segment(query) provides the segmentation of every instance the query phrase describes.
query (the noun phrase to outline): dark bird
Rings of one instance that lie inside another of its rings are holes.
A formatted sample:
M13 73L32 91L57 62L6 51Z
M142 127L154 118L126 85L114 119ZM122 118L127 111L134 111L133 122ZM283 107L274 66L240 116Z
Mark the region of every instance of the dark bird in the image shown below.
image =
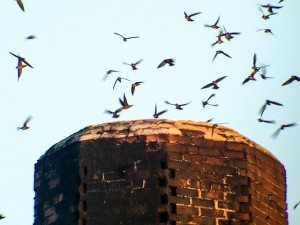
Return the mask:
M215 29L221 28L218 26L219 19L220 21L220 16L219 16L215 23L211 25L208 25L206 24L203 26L208 27Z
M155 105L155 111L153 115L154 118L156 119L161 115L166 112L168 111L166 110L162 110L164 111L157 112L157 105Z
M214 118L211 118L205 121L207 123L212 122Z
M108 70L104 76L103 78L104 82L107 78L109 74L110 76L110 74L115 72L119 72L121 71L113 70Z
M1 214L0 215L0 220L5 218L6 217Z
M213 86L212 90L213 89L219 89L219 86L216 84L226 78L228 76L224 76L219 78L218 79L202 87L201 89L209 88L209 87Z
M300 203L300 201L296 203L293 208L295 210Z
M224 33L221 35L223 36L229 41L234 38L234 35L239 35L242 33L238 32L227 32L224 26L223 27Z
M279 9L283 7L284 6L274 6L270 4L266 4L268 5L260 5L261 7L266 8L267 8L269 13L273 13L273 9Z
M20 60L25 64L30 67L33 68L25 59L25 58L22 57L11 52L9 52L9 53L17 58L19 59L17 60Z
M117 77L117 78L114 83L113 88L114 89L117 82L120 82L120 84L122 80L126 80L129 81L131 80L121 77Z
M273 78L275 77L270 77L266 76L266 69L264 66L262 69L262 73L260 73L261 78L265 80L268 79Z
M276 138L279 134L281 130L283 130L288 127L292 127L298 124L294 123L291 123L289 124L284 124L279 127L272 135L272 138Z
M35 35L30 35L25 38L27 40L31 40L37 38Z
M260 122L272 124L276 123L275 120L265 120L261 118L258 118L258 122Z
M211 94L206 101L202 101L203 108L205 108L206 105L217 106L219 105L217 104L211 104L208 102L211 98L215 96L215 94Z
M217 55L222 54L229 58L231 58L231 56L226 53L225 52L221 50L217 50L212 60L213 62L214 60L217 56Z
M27 66L26 64L22 64L22 60L20 59L18 60L18 64L16 68L18 71L18 82L22 74L23 68Z
M112 116L112 118L117 118L121 115L118 114L124 109L122 107L114 111L111 111L106 109L104 112L108 114L111 114Z
M225 35L221 32L223 31L219 31L219 33L217 37L216 35L217 39L216 42L212 43L211 46L212 47L217 44L222 44L223 43L222 36Z
M23 12L25 12L24 6L22 0L16 0L17 2L17 3Z
M167 59L165 59L159 64L157 68L160 68L166 65L167 64L170 66L174 66L175 64L174 65L175 61L175 60L171 58Z
M251 80L254 81L256 81L255 77L254 77L257 72L255 71L253 71L242 83L242 85L246 83Z
M263 10L260 8L259 9L262 14L261 18L265 20L270 19L270 16L278 14L279 13L274 13L264 14Z
M256 65L257 59L256 52L253 57L253 64L251 69L253 70L249 76L241 83L244 84L251 80L254 81L256 81L255 77L254 77L259 70L263 68L267 67L270 65L265 65L258 67Z
M30 128L28 125L28 124L32 118L32 116L29 116L24 122L22 126L23 127L17 127L17 130L26 130Z
M122 109L128 109L134 105L132 105L128 104L127 98L126 97L124 92L123 97L123 101L120 97L119 100L120 104L122 105Z
M182 104L175 103L171 103L167 101L165 101L165 103L170 105L174 105L176 109L181 110L183 110L182 106L186 106L186 105L190 104L190 102Z
M259 111L259 114L262 116L267 106L275 105L279 106L283 106L283 104L273 101L269 100L266 100L264 104L262 106Z
M271 30L272 29L267 29L269 28L265 29L258 29L257 32L260 31L264 31L264 33L269 33L273 35L274 35Z
M135 63L131 63L131 64L124 62L123 63L123 64L128 65L130 65L132 68L132 70L137 70L137 67L136 66L144 60L141 59Z
M139 38L139 36L125 37L122 35L118 33L114 33L114 34L119 36L122 37L124 42L127 42L127 40L137 38Z
M289 79L282 84L282 86L288 85L289 84L293 82L294 81L298 81L296 82L300 81L300 77L293 75L289 78Z
M189 15L185 12L184 11L185 19L188 19L186 20L191 22L195 20L192 19L192 17L201 13L201 12L194 13Z
M136 82L131 85L131 91L132 95L134 95L135 89L135 88L143 83L145 82L143 82L139 81L141 82Z

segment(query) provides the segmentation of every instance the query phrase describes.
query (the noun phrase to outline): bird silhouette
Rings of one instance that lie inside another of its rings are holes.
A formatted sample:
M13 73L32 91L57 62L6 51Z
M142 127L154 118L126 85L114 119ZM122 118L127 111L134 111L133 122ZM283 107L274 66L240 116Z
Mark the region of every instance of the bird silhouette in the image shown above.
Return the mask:
M121 115L118 114L123 110L122 106L121 108L116 109L118 110L112 111L106 109L104 112L107 114L111 114L112 116L112 118L117 118Z
M122 80L124 80L131 81L129 79L121 77L117 77L117 78L114 83L113 88L114 89L117 82L120 82L120 84Z
M22 0L16 0L17 2L17 3L23 12L25 12L25 10Z
M258 118L258 122L268 123L269 124L273 124L277 122L274 120L267 120L260 118Z
M300 77L293 75L289 78L289 79L282 84L282 86L288 85L289 84L293 82L294 81L298 81L296 82L300 81Z
M119 72L121 71L113 70L108 70L104 76L103 78L104 82L107 78L109 74L110 76L110 74Z
M115 32L114 34L119 36L122 37L124 42L127 42L127 40L137 38L139 38L139 36L138 36L124 37L124 36L120 34Z
M145 82L140 81L138 82L136 82L131 85L131 91L132 95L134 95L135 89L135 88Z
M182 107L187 105L191 103L190 102L182 104L174 103L170 103L169 101L165 101L165 103L170 105L174 105L176 109L180 110L184 110L183 109Z
M222 32L222 36L223 36L229 41L234 38L234 35L239 35L242 33L238 32L227 32L224 26L223 27L224 32Z
M270 19L270 16L278 14L279 13L274 13L264 14L263 10L260 8L259 9L262 14L261 18L265 20Z
M202 105L204 109L206 105L217 106L219 105L217 104L211 104L208 102L211 98L215 96L215 94L211 94L206 101L202 101Z
M20 59L18 60L18 64L16 68L18 71L18 82L22 74L23 68L27 66L27 65L22 63L24 62Z
M9 53L17 58L19 59L17 60L20 60L25 64L30 67L33 68L25 59L25 58L22 57L11 52L9 52Z
M159 64L157 68L160 68L166 65L167 64L170 66L174 66L175 64L174 65L175 61L175 60L171 58L167 59L165 59Z
M212 122L214 118L211 118L207 120L204 122L208 123Z
M5 218L6 217L1 214L0 215L0 220Z
M269 13L273 13L273 9L279 9L283 7L284 6L276 6L269 4L265 5L260 5L261 7L266 8L267 8L267 9Z
M28 124L32 118L32 116L28 116L26 120L24 122L22 126L23 127L17 127L17 130L26 130L30 128L28 125Z
M155 105L155 111L153 115L153 116L156 120L158 117L166 112L167 112L167 110L163 110L159 112L157 112L157 105Z
M216 57L220 54L222 54L229 58L231 58L231 56L226 53L225 52L221 50L217 50L212 60L213 61L214 61Z
M184 11L185 19L188 19L186 20L191 22L195 20L192 19L192 17L201 13L202 12L197 12L189 15L185 12Z
M30 35L28 36L24 39L29 40L35 39L38 38L34 35Z
M211 89L219 89L219 87L217 83L221 81L227 77L228 76L224 76L222 77L221 77L204 86L200 89L203 89L208 88L212 86L213 88Z
M124 63L122 64L129 65L132 67L132 70L137 70L137 65L143 61L141 58L140 60L134 63L129 64L131 63L122 62Z
M272 31L270 30L272 29L267 28L265 29L258 29L257 32L260 31L264 31L264 33L269 33L273 35L274 35Z
M281 130L283 130L288 127L292 127L298 125L295 123L291 123L287 124L284 124L279 127L272 135L272 138L277 138Z
M203 26L215 29L219 29L220 27L218 25L219 19L220 21L220 16L219 16L215 23L211 25L206 24Z
M217 38L216 42L212 43L211 46L212 47L216 45L217 44L222 44L223 43L222 36L224 35L220 29L218 36L216 36Z
M129 104L125 95L125 92L123 95L123 101L120 97L119 100L120 104L122 105L122 109L128 109L134 105L131 105Z
M279 106L283 106L283 104L273 101L267 99L260 109L259 112L260 115L262 116L264 112L265 111L267 106L275 105Z

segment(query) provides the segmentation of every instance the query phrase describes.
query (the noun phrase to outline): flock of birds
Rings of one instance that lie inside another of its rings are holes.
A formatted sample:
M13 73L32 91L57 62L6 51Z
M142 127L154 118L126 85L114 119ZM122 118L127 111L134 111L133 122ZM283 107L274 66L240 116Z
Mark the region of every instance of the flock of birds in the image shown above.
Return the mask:
M230 41L236 36L242 34L239 32L228 32L223 25L222 29L219 24L220 15L213 24L206 24L203 26L212 29L218 30L217 40L211 44L212 47L222 44L225 40ZM256 81L256 78L259 74L261 78L265 80L273 78L266 76L266 68L270 65L265 65L257 66L257 55L254 54L252 63L251 72L242 82L243 85L250 81ZM284 6L278 5L264 4L266 5L260 5L259 9L262 14L261 18L267 20L278 14L277 10L279 10ZM263 115L267 108L274 106L283 106L283 104L272 100L267 99L260 109L259 114L258 122L270 124L276 123L275 120L264 119ZM115 118L119 118L121 112L132 107L133 105L129 103L124 92L123 98L119 98L120 105L121 106L114 110L110 110L106 109L105 112ZM23 57L14 53L8 52L17 59L17 67L16 65L18 80L19 81L21 77L23 69L29 67L33 69L33 66ZM210 88L219 90L221 81L225 79L228 76L224 76L212 81L201 88L202 89ZM277 130L273 133L272 137L276 138L280 132L286 128L296 126L295 122L291 123L279 125ZM168 65L169 67L175 66L175 60L171 58L163 59L158 65L157 69ZM203 109L207 106L217 107L219 105L215 103L209 103L216 94L211 94L207 99L202 101ZM181 103L183 104L176 103L172 103L166 100L165 103L174 107L178 110L183 110L184 107L192 102ZM28 125L33 116L28 116L21 126L16 128L19 130L26 130L30 128ZM286 81L282 83L282 86L288 85L296 81L300 81L300 77L293 75L286 80ZM137 88L145 82L143 81L136 81L131 84L131 91L132 97L135 93ZM196 16L202 13L198 12L190 14L184 12L184 18L189 22L193 22L195 16ZM131 63L123 62L124 65L130 66L132 70L138 70L138 66L143 60L142 58L136 62ZM157 118L168 111L166 109L162 110L158 110L157 106L155 103L153 118ZM217 50L212 60L212 62L218 57L222 55L227 58L231 58L231 56L222 50ZM126 37L119 33L114 32L116 36L121 37L124 42L134 39L141 38L138 36L134 36ZM115 89L116 85L124 81L131 82L127 78L118 76L115 80L112 89ZM104 81L113 74L121 73L117 70L111 69L106 72L103 78ZM261 31L267 34L273 34L272 29L266 28L268 29L258 29L257 32ZM15 0L24 13L25 9L22 0ZM213 134L213 129L219 125L224 123L214 123L212 126L212 136ZM28 39L35 39L36 35L31 35L25 38ZM5 217L0 213L0 220ZM299 201L294 207L294 210L300 203ZM280 0L278 4L282 3L285 0ZM205 122L210 122L214 119L210 119Z

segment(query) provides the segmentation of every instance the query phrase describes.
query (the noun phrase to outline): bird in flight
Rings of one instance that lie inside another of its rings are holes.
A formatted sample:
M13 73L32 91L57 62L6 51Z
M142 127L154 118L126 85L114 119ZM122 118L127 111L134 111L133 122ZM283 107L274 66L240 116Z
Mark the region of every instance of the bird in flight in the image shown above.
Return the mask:
M211 89L219 89L219 86L216 84L226 78L228 76L224 76L222 77L221 77L204 86L200 89L203 89L208 88L212 86L214 87Z
M295 210L300 203L300 201L296 203L293 208Z
M159 64L157 68L160 68L166 65L167 64L170 66L174 66L175 64L174 65L175 61L175 60L171 58L167 59L165 59Z
M119 100L119 101L122 106L121 108L124 109L128 109L134 105L132 105L128 104L127 98L126 97L124 92L123 97L123 101L120 97Z
M273 101L267 99L260 109L259 112L260 115L262 116L264 112L265 111L267 106L275 105L279 106L283 106L283 104Z
M109 75L116 72L120 72L121 71L113 70L108 70L104 76L103 78L104 82L107 78L108 76Z
M138 82L136 82L131 85L131 91L132 95L134 95L135 89L135 88L145 82L140 81Z
M258 118L258 122L260 122L272 124L276 123L275 120L265 120L261 118Z
M289 78L289 79L282 84L282 86L288 85L289 84L293 82L294 81L298 81L296 82L300 81L300 77L293 75Z
M221 30L220 30L218 35L217 37L216 35L217 39L213 44L212 42L211 47L215 46L217 44L222 44L223 42L222 38L223 34Z
M212 60L213 62L215 58L220 54L222 54L229 58L231 58L231 56L226 53L225 52L221 50L217 50Z
M226 36L224 37L229 41L235 37L232 35L239 35L242 33L238 32L227 32L224 26L223 27L224 33L222 33L222 36Z
M9 52L9 53L17 58L19 59L17 60L20 60L25 64L30 67L33 68L25 59L25 58L22 57L11 52Z
M37 38L35 35L30 35L25 38L27 40L31 40Z
M211 98L215 96L215 94L211 94L206 101L202 101L203 108L205 108L206 105L217 106L219 105L217 104L210 104L209 101Z
M185 19L188 19L186 20L191 22L195 20L192 19L192 17L201 13L202 12L197 12L189 15L185 12L184 11Z
M278 14L279 13L274 13L264 14L263 10L260 8L259 9L262 14L261 18L265 20L270 19L270 16Z
M206 25L203 26L215 29L219 29L220 27L218 25L219 19L220 21L220 16L219 16L215 23L211 25L204 24Z
M104 112L108 114L111 114L112 116L112 118L117 118L121 115L118 114L122 111L123 108L122 107L114 111L111 111L106 109Z
M137 70L137 65L143 61L141 58L140 60L134 63L129 64L131 63L122 62L124 63L122 64L129 65L132 67L132 70Z
M22 0L16 0L17 2L17 3L23 12L25 12L24 6Z
M291 123L289 124L284 124L279 127L272 135L272 138L276 138L279 134L281 130L283 130L288 127L292 127L298 125L295 123Z
M138 36L124 37L124 36L120 34L115 32L114 34L119 36L122 37L124 42L127 42L127 40L137 38L139 38L139 36Z
M265 29L258 29L257 32L260 31L264 31L264 33L269 33L273 35L274 35L272 31L270 31L272 30L267 28Z
M26 130L30 128L28 125L28 124L32 118L32 116L28 116L26 120L24 122L22 126L23 127L17 127L17 130Z
M157 105L155 105L155 111L153 115L154 118L156 119L161 115L166 112L167 112L167 110L163 110L159 112L157 112Z
M261 7L266 8L267 8L267 9L269 13L273 13L273 9L279 9L283 7L284 6L276 6L269 4L265 5L260 5Z
M5 218L6 217L1 214L0 215L0 220Z
M165 103L170 105L174 105L176 109L180 110L184 110L183 109L182 107L187 105L191 103L190 102L182 104L174 103L170 103L169 101L165 101Z
M114 89L117 82L120 82L120 84L122 80L126 80L129 81L131 80L121 77L117 77L117 78L114 83L113 88Z
M18 71L18 82L20 78L23 70L23 68L27 66L26 64L22 64L22 60L20 59L18 60L18 64L16 68Z
M264 80L272 78L273 78L275 77L270 77L266 76L266 67L263 67L262 69L262 73L260 73L261 78Z

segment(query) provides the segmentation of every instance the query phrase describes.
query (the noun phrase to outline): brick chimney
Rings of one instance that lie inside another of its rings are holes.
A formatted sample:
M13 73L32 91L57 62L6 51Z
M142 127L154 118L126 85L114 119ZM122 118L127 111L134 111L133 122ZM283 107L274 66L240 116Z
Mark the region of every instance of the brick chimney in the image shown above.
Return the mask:
M41 225L148 225L177 224L218 225L252 224L261 225L271 224L287 225L286 184L285 170L282 164L268 151L242 135L224 126L198 122L188 121L154 120L138 120L110 123L86 127L51 147L35 164L34 188L35 192L35 206L34 225Z

